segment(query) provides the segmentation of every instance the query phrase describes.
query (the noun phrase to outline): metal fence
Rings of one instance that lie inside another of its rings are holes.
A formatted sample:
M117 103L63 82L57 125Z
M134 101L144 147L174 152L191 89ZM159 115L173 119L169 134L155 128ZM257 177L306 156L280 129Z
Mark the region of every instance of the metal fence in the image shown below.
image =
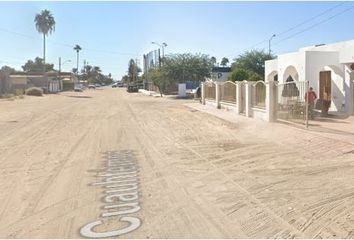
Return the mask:
M210 81L207 81L203 84L205 84L205 98L211 100L215 100L216 96L216 87L215 83Z
M233 82L228 81L223 83L220 86L220 101L223 102L236 104L236 84Z
M290 81L292 82L280 83L276 83L275 91L276 97L276 109L277 113L276 115L278 119L288 120L298 122L307 122L308 112L308 108L307 104L305 100L305 94L308 90L308 81Z
M251 102L253 107L255 107L265 109L266 107L266 84L263 82L265 81L257 81L257 82L251 85Z

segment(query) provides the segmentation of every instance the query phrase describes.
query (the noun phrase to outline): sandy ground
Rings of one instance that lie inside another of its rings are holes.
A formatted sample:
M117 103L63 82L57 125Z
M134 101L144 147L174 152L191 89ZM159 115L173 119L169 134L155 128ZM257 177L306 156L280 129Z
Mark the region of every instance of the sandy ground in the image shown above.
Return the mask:
M48 95L42 98L30 97L13 101L0 101L0 238L80 238L80 228L103 217L106 193L103 186L91 186L102 179L96 175L108 167L104 153L108 151L132 150L135 154L136 164L139 169L139 211L131 214L141 220L140 227L118 238L354 238L354 153L354 142L348 132L341 138L339 134L326 134L321 131L308 131L281 124L269 124L240 117L225 121L229 116L218 110L219 117L209 115L214 111L191 101L155 98L136 94L128 94L122 89L107 89L101 90L91 90L81 93L65 93L58 95ZM112 217L93 230L97 232L106 232L127 227L118 217Z

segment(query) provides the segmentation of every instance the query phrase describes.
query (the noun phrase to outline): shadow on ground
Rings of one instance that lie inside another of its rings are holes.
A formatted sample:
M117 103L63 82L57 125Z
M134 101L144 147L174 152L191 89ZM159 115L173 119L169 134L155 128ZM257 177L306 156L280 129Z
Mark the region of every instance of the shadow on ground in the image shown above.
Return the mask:
M69 95L66 97L79 98L93 98L90 96L77 96Z

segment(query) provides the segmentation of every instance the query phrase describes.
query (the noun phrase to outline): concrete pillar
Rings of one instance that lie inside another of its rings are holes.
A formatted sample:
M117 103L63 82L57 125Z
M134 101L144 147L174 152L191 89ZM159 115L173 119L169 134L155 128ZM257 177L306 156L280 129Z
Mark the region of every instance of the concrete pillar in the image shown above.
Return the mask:
M266 84L266 121L271 122L277 121L276 120L276 108L275 104L276 98L275 84L274 81L268 81Z
M220 86L217 81L216 83L215 81L215 96L216 94L215 98L216 106L218 108L220 108Z
M246 82L248 83L245 83L245 111L246 117L252 117L251 110L252 112L252 102L251 104L252 96L252 91L251 93L252 84L250 82Z
M353 89L354 85L352 77L352 71L350 67L350 64L344 66L344 86L345 102L344 111L351 115L353 115L354 111L353 100L354 102Z
M236 111L238 115L241 111L241 83L237 81L235 82L236 84Z
M201 84L201 101L204 106L205 104L205 84L203 81Z

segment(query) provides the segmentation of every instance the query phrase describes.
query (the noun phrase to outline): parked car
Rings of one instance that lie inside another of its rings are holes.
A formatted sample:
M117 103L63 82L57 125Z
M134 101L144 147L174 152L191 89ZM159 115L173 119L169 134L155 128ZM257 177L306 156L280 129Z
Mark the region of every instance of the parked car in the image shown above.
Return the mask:
M97 83L95 85L96 89L97 87L101 87L101 85Z
M137 85L129 85L127 88L127 92L131 93L134 92L138 92L139 89Z
M91 89L95 89L97 87L93 84L91 84L87 86L89 87L87 88Z
M116 83L112 85L112 88L117 88L117 83Z

